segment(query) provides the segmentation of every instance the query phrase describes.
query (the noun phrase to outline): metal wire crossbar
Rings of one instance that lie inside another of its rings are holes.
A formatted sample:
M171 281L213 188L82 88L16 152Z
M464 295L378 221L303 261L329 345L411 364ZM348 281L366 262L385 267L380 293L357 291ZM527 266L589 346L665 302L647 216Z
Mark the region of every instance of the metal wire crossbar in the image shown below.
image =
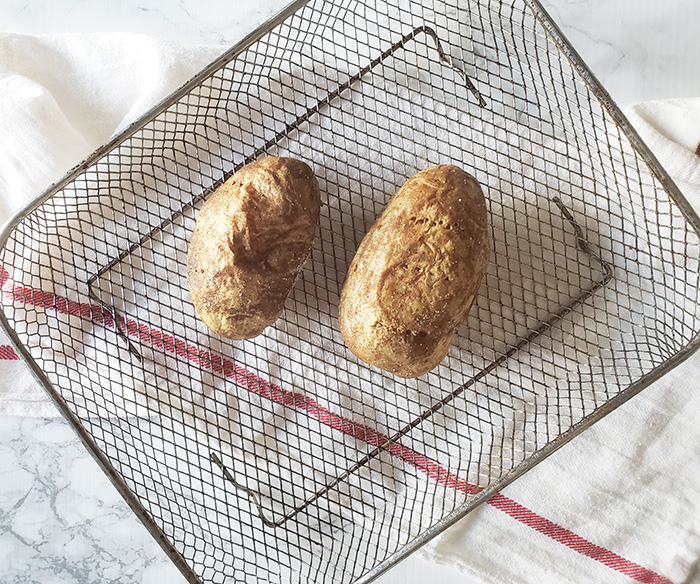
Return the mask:
M2 234L3 325L27 362L129 504L191 582L368 582L659 376L698 347L699 219L539 5L531 0L414 3L377 0L299 0L244 40L158 107L80 165L15 218ZM336 325L340 290L355 249L392 194L414 173L437 163L455 163L476 176L485 188L492 239L492 258L484 284L444 363L416 381L397 379L357 360L345 347ZM186 254L197 211L208 195L242 165L267 155L292 156L308 162L318 178L325 203L312 253L287 301L282 317L256 339L234 342L215 336L197 319L186 287Z

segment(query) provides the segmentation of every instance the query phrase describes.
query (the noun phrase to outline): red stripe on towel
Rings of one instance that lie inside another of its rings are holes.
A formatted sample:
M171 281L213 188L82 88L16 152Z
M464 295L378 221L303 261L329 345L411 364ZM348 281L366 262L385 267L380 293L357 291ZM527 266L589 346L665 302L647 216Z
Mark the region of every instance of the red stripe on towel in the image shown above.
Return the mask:
M596 545L571 531L537 514L504 495L497 493L487 503L504 512L518 521L581 554L591 558L639 582L647 584L672 584L670 580L603 547Z
M18 360L19 357L14 350L10 345L0 345L0 360Z
M120 327L133 337L137 337L141 342L166 351L234 381L239 385L276 403L300 410L322 423L371 445L383 448L393 455L419 470L438 483L470 495L478 493L481 489L452 473L427 457L397 442L389 443L390 437L368 426L334 413L300 392L292 392L265 380L228 359L144 324L139 325L135 320L121 318ZM508 497L498 493L486 502L527 526L570 548L644 584L673 584L670 580L589 541L526 508ZM77 315L108 327L114 328L114 318L99 305L75 302L51 293L17 285L9 286L9 274L2 268L0 282L5 296L14 301L54 310L66 314Z

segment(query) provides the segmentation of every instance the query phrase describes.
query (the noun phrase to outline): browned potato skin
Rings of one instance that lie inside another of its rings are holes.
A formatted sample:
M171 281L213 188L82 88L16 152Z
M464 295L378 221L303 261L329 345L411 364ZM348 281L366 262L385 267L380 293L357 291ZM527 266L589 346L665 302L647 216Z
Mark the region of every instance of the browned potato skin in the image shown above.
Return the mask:
M439 165L417 173L393 196L382 215L363 239L350 266L342 292L339 309L340 330L349 349L362 360L399 377L410 378L425 374L438 365L447 354L455 331L467 315L477 292L488 263L489 250L486 205L482 190L476 179L456 166Z
M310 252L320 212L320 194L317 180L310 168L303 162L292 158L268 157L244 166L214 192L200 210L188 249L187 275L190 294L199 317L214 333L233 339L247 339L258 335L278 318L302 264Z

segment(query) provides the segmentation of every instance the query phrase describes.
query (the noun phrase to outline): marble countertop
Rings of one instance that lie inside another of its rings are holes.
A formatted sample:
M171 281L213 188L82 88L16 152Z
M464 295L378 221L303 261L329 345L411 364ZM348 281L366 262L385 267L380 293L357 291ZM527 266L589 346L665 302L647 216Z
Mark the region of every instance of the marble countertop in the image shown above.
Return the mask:
M700 53L697 24L700 20L700 4L695 0L668 0L661 2L650 0L543 0L543 4L591 69L621 107L646 100L700 95L700 76L691 74L697 70ZM237 0L234 11L226 0L180 0L174 3L163 0L101 0L98 5L86 0L68 0L58 3L47 0L3 0L2 31L35 34L62 32L95 32L124 31L152 35L188 43L217 44L227 48L288 4L286 0Z
M43 583L81 584L104 583L178 584L185 581L134 516L62 418L50 419L0 417L0 582L6 584ZM700 95L700 75L696 74L700 57L700 35L696 32L700 16L700 2L693 0L545 0L545 6L596 75L621 107L644 100ZM181 0L172 3L165 0L68 0L59 3L48 0L3 0L1 32L32 33L127 31L158 36L184 42L229 46L287 4L279 0L238 0L233 11L228 0ZM413 556L377 580L380 584L422 582L440 579L444 584L469 582L466 577L447 567L426 566L425 562Z

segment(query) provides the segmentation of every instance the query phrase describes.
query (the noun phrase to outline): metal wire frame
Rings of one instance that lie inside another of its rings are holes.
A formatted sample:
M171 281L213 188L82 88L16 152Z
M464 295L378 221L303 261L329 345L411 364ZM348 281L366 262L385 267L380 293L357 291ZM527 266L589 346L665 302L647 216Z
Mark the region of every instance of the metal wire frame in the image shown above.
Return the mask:
M406 7L398 17L380 3L295 2L69 174L19 214L2 233L2 262L13 282L1 319L12 341L124 497L191 582L321 580L368 582L696 350L699 324L692 308L698 301L698 217L537 2L483 1L467 6ZM385 201L411 172L446 157L473 169L486 186L495 245L493 266L476 306L445 365L417 385L401 384L353 361L336 338L330 348L321 341L331 328L338 288L351 253ZM193 321L183 284L182 254L198 203L235 169L261 155L286 153L308 158L311 151L327 197L319 240L280 322L260 340L244 347L219 342ZM119 393L136 378L144 384L143 393ZM544 304L537 300L537 281L549 283ZM172 262L174 277L163 277L163 262ZM47 308L68 317L52 319L41 312ZM270 447L281 431L287 442ZM85 316L106 330L85 326ZM401 115L411 110L415 128ZM323 467L320 478L303 476ZM224 408L234 394L237 409ZM293 359L302 360L300 381ZM151 297L165 302L142 306ZM642 321L642 331L627 330Z

